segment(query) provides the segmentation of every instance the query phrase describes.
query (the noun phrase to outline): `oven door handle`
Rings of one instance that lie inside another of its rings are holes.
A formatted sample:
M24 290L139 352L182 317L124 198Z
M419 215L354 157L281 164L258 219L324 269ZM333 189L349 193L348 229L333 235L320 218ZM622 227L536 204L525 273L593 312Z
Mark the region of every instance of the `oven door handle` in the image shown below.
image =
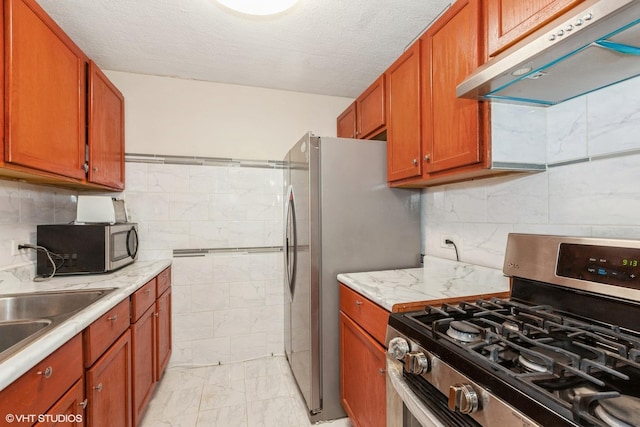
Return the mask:
M413 392L403 378L403 365L391 355L387 354L386 361L388 406L397 406L395 411L389 407L387 408L388 418L387 427L402 427L401 419L399 425L397 418L391 419L393 417L397 417L398 411L403 412L402 403L406 407L421 425L425 427L447 427L420 400L418 396ZM393 390L390 389L390 384Z

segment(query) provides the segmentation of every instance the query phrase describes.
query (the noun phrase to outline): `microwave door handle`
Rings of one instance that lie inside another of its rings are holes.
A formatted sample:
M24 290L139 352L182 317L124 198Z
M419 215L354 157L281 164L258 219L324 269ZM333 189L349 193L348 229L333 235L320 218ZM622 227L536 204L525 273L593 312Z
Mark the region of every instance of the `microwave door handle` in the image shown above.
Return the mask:
M127 252L131 258L135 258L137 254L139 245L137 244L139 243L138 234L134 226L128 231L126 240ZM133 246L133 248L130 247Z

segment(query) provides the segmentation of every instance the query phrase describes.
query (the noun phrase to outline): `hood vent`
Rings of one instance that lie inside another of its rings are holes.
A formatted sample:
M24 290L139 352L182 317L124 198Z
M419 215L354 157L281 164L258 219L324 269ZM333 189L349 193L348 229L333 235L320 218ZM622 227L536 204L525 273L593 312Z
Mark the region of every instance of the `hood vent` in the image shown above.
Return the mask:
M547 106L554 105L590 92L640 75L640 0L590 0L573 9L571 18L559 18L483 65L457 87L457 97Z

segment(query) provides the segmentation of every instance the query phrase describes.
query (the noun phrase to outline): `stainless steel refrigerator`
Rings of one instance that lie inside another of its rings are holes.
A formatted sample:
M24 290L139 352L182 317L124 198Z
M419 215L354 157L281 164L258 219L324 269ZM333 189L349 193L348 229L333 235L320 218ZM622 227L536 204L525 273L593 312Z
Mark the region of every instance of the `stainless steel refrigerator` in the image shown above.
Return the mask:
M309 133L294 145L285 158L284 195L285 234L284 239L285 279L285 353L299 388L306 402L312 422L344 417L345 413L340 403L339 328L339 288L336 275L341 273L415 267L420 263L420 192L415 190L389 189L386 180L386 142L378 141L317 137Z

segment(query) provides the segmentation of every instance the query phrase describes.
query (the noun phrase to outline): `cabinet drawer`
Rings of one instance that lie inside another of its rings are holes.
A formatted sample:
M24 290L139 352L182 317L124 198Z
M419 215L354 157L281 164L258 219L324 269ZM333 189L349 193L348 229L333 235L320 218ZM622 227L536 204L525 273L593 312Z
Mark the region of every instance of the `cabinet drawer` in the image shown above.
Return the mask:
M371 335L380 343L384 344L386 334L389 312L369 300L341 283L340 288L340 310L348 316Z
M85 367L90 367L104 352L130 325L129 299L126 299L110 310L97 320L92 323L83 333L84 343L84 347Z
M135 323L154 303L156 298L156 279L154 278L134 293L131 297L131 323Z
M0 394L0 411L4 414L43 414L77 381L83 376L82 359L82 341L80 335L77 335L53 353L39 363L6 388ZM15 421L12 425L25 425Z
M167 289L171 286L171 267L169 267L163 271L156 277L157 283L157 290L156 294L159 296Z

